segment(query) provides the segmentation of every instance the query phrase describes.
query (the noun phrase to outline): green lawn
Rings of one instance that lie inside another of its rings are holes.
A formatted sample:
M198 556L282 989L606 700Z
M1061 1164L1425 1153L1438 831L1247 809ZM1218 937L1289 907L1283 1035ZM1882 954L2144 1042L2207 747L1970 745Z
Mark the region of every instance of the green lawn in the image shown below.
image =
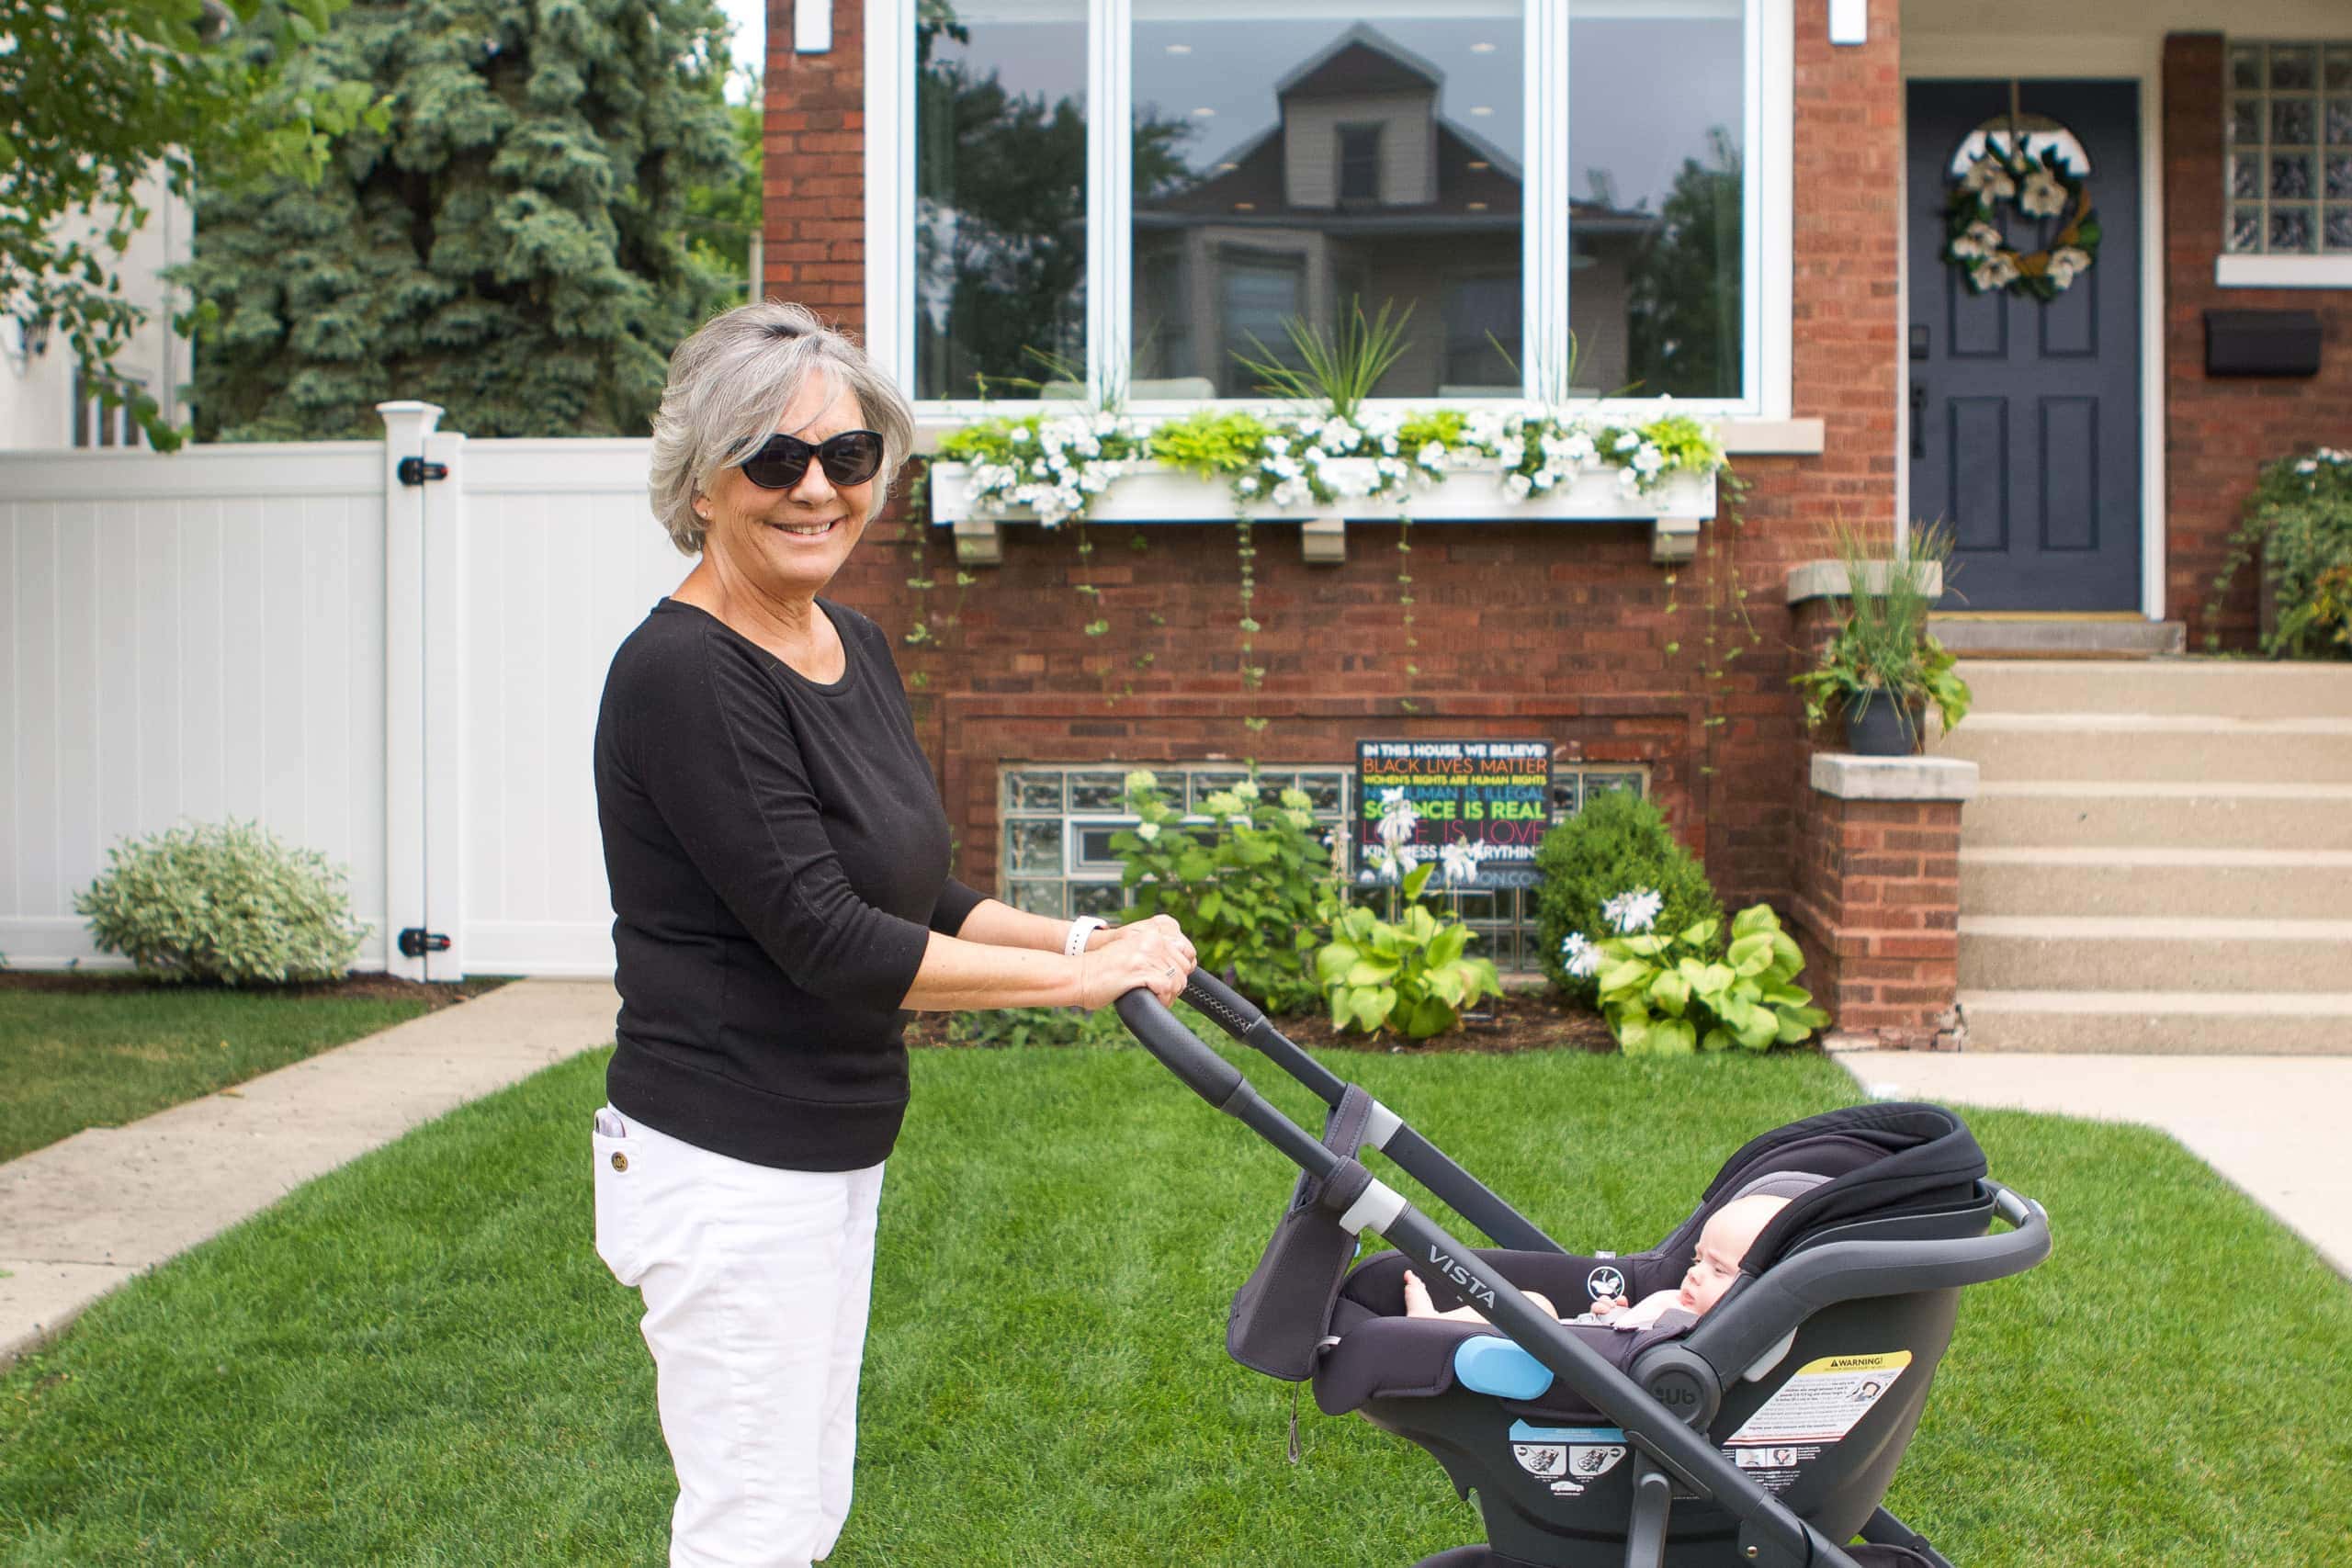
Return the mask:
M95 980L85 990L44 991L0 987L0 1160L9 1159L93 1126L115 1126L228 1087L419 1015L427 1008L416 1001Z
M0 1564L660 1562L672 1492L634 1303L592 1253L586 1116L601 1097L601 1054L569 1063L361 1160L96 1307L58 1346L0 1377ZM1289 1390L1223 1358L1224 1314L1289 1190L1280 1159L1132 1050L919 1053L916 1104L886 1193L856 1511L833 1568L1397 1568L1477 1532L1431 1461L1360 1421L1305 1413L1306 1462L1283 1461ZM2139 1131L1990 1111L1972 1119L2001 1177L2049 1204L2058 1252L2035 1273L1975 1290L1891 1503L1965 1568L2340 1563L2352 1476L2352 1292L2315 1256L2165 1137ZM1655 1241L1747 1135L1853 1098L1836 1066L1806 1055L1650 1063L1568 1054L1346 1056L1341 1066L1572 1244L1627 1247Z

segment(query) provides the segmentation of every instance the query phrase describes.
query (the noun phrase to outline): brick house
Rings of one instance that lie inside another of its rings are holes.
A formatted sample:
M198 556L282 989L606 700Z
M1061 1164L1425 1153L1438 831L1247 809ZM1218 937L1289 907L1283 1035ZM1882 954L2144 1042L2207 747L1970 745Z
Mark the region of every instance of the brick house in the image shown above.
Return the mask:
M2140 649L2252 639L2254 584L2243 581L2209 622L2208 588L2259 463L2352 429L2352 17L2326 0L2043 6L1826 0L1189 4L1174 0L773 0L767 85L765 286L858 330L915 395L931 439L974 413L972 375L1035 376L1038 348L1151 415L1238 393L1229 344L1351 297L1413 305L1413 348L1380 391L1416 404L1516 395L1578 345L1577 389L1675 402L1714 419L1747 491L1740 526L1716 515L1684 565L1641 517L1422 521L1410 530L1416 649L1406 655L1395 522L1346 520L1341 547L1281 523L1254 530L1259 695L1241 689L1235 527L1213 506L1090 527L1091 565L1069 535L1007 523L954 586L949 533L905 503L872 535L837 591L891 627L931 625L933 640L902 649L971 882L1045 910L1074 913L1116 899L1104 849L1120 767L1149 763L1212 784L1244 762L1298 779L1340 819L1359 737L1541 736L1555 744L1557 806L1630 783L1658 799L1731 906L1762 898L1798 917L1848 1022L1929 1029L1954 990L1959 801L1855 799L1820 787L1788 681L1831 603L1798 587L1842 519L1880 534L1936 518L1956 528L1955 609L2043 617L2033 637L2121 626ZM2105 229L2094 265L2054 299L1970 292L1942 257L1944 194L1972 153L2012 127L2084 179ZM2316 375L2209 376L2208 312L2271 312L2211 330L2320 352ZM1706 679L1702 604L1737 585L1756 642L1722 680ZM1464 905L1505 969L1531 966L1532 910L1506 891Z

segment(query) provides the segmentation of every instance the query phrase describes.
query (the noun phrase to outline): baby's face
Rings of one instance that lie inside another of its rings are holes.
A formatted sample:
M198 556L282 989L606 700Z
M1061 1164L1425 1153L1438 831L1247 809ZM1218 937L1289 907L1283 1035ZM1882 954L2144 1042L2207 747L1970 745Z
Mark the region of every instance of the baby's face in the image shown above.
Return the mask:
M1721 1299L1739 1275L1741 1263L1761 1231L1786 1202L1783 1199L1757 1196L1736 1201L1717 1212L1702 1229L1694 1260L1682 1281L1678 1299L1682 1309L1703 1315Z

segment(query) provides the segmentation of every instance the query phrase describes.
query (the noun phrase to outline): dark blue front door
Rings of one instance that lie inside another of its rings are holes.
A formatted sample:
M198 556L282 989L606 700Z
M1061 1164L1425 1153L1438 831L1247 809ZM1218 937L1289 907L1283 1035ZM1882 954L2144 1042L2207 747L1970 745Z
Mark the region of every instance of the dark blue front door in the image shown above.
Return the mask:
M2089 166L2086 183L2102 231L2094 264L2049 302L2001 289L1974 294L1959 268L1941 260L1955 152L1989 119L2006 124L2012 102L2009 81L1916 81L1908 84L1908 373L1910 405L1910 512L1917 521L1948 525L1956 537L1948 608L2085 612L2140 608L2142 553L2139 131L2136 83L2043 79L2017 85L2020 126L2054 125L2071 135ZM2036 221L2003 202L2001 220L2015 249L2039 249Z

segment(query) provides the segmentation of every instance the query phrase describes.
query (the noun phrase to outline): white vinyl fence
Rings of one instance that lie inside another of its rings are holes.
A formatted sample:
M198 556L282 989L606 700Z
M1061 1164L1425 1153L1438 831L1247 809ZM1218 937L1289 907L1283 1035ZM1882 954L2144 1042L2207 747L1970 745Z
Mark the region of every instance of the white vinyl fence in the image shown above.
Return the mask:
M645 440L479 440L433 432L437 408L387 403L385 441L190 447L170 457L141 452L0 453L0 953L16 968L104 965L72 900L104 867L108 845L188 820L250 818L349 869L354 914L372 927L356 965L424 979L469 974L609 975L611 914L594 814L590 750L603 678L617 644L690 568L649 514ZM403 954L403 930L447 937L447 950ZM419 485L401 482L401 463L415 457L447 471Z

